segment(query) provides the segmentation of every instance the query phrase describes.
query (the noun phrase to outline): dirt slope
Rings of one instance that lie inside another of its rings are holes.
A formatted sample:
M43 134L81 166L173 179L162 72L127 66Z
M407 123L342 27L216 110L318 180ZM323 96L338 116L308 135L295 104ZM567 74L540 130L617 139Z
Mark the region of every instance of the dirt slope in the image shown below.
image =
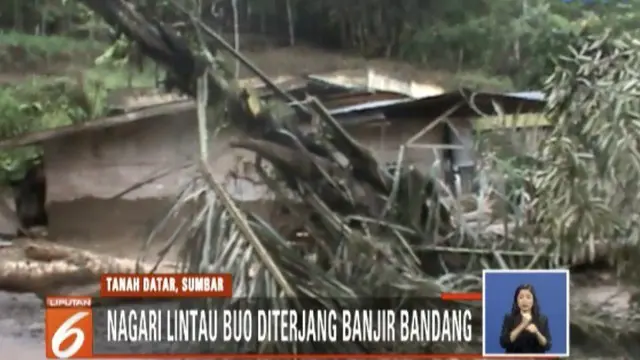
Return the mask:
M410 81L439 83L447 81L451 74L431 71L424 67L397 61L381 59L367 59L354 55L347 55L334 52L328 52L308 47L298 46L296 47L285 47L263 50L246 51L242 53L267 74L274 76L332 72L340 70L359 70L369 68L388 74L401 80ZM243 72L242 77L250 75Z
M264 72L271 76L294 75L331 72L342 70L355 70L372 69L405 81L427 82L436 85L449 85L454 77L451 73L428 70L425 66L408 64L404 62L382 59L367 59L357 55L325 51L320 49L305 46L287 47L275 47L271 45L254 46L249 44L247 49L243 49L242 53ZM26 51L14 46L4 56L0 56L0 83L16 83L34 76L57 76L67 74L76 74L93 66L93 61L88 53L73 57L69 54L63 54L43 57L25 54ZM241 77L252 76L243 69Z

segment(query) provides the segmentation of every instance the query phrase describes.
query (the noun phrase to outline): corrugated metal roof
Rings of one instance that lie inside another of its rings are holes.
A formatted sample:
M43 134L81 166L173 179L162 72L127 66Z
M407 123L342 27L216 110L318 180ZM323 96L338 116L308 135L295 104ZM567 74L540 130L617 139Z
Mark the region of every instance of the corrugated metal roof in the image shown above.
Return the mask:
M398 99L378 100L370 102L352 105L347 106L339 108L333 109L329 111L331 115L341 115L356 112L368 110L378 110L385 107L398 104L415 101L415 99L407 98L402 99Z
M451 116L467 117L478 115L478 109L484 114L491 114L495 113L493 102L499 103L502 107L505 114L523 113L540 111L544 105L544 94L536 92L506 93L495 93L475 92L463 89L434 96L425 97L418 99L404 99L376 101L334 109L330 114L339 115L355 114L370 111L377 111L385 113L390 118L396 118L410 116L419 116L430 118L439 116L457 105L458 109Z

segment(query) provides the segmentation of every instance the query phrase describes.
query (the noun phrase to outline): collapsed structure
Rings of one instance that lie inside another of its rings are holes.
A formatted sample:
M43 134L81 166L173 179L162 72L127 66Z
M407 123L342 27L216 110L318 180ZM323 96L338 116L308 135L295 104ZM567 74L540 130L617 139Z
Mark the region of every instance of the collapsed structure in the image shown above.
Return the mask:
M143 239L171 206L174 199L195 174L198 151L198 132L194 102L179 96L148 96L149 100L143 102L139 100L121 110L123 114L93 120L89 122L25 134L0 141L0 149L9 147L39 145L43 148L44 173L46 181L46 204L42 204L48 214L49 237L53 239L77 238L107 242L111 239ZM544 104L543 99L533 99L517 94L475 93L472 101L468 91L439 92L424 85L406 84L367 70L366 82L360 82L356 75L313 75L301 78L279 78L278 86L302 103L308 95L316 97L357 142L366 146L381 165L390 167L397 161L400 149L404 147L404 164L415 166L422 173L441 177L453 188L452 168L462 169L464 189L468 191L475 175L474 132L478 111L494 113L492 102L499 104L507 114L539 111ZM252 203L253 209L268 217L273 211L268 191L252 169L253 156L245 150L229 148L230 143L242 138L244 134L229 126L210 141L211 165L217 180L227 184L227 189L236 200ZM273 92L256 85L254 79L242 80L243 86L252 86L264 101L273 96ZM299 125L303 132L313 131L314 124L310 121ZM216 112L209 112L210 117L217 116ZM455 111L444 114L456 106Z

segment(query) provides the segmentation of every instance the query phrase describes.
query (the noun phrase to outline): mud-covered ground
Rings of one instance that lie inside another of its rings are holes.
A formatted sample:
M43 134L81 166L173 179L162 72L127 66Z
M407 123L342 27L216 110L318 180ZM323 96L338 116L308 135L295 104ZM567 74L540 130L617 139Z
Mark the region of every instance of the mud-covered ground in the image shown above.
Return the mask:
M44 352L44 309L42 301L32 294L21 294L9 293L0 291L0 359L41 360L46 359ZM119 257L134 257L140 252L142 245L142 240L138 241L134 239L119 239L109 243L89 243L76 239L56 243L84 249L98 253L111 255ZM2 246L4 242L0 242L0 261L13 258L10 248Z
M0 359L41 360L45 359L44 352L44 310L41 302L36 296L29 294L17 294L0 292ZM572 293L572 299L587 299L591 302L597 303L615 299L613 306L617 307L623 314L629 301L629 293L619 293L620 289L615 284L615 280L609 276L604 277L593 274L584 274L590 279L605 283L594 287L587 286ZM64 242L66 245L75 246L101 253L122 257L126 255L135 256L141 248L140 242L130 239L126 239L107 244L90 244L73 241ZM585 353L584 352L572 351L581 355Z
M1 358L12 358L26 360L38 360L45 359L44 352L44 313L41 301L33 295L27 294L11 294L4 292L0 292L0 348L2 353Z

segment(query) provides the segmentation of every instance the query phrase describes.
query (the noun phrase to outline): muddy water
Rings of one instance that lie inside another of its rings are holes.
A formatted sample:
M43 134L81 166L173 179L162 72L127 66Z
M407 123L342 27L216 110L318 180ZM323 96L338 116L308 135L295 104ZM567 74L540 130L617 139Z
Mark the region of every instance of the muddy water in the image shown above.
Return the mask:
M36 297L32 295L19 295L0 292L0 348L2 353L0 357L9 359L10 358L25 360L42 360L46 359L44 353L44 312L41 301Z

